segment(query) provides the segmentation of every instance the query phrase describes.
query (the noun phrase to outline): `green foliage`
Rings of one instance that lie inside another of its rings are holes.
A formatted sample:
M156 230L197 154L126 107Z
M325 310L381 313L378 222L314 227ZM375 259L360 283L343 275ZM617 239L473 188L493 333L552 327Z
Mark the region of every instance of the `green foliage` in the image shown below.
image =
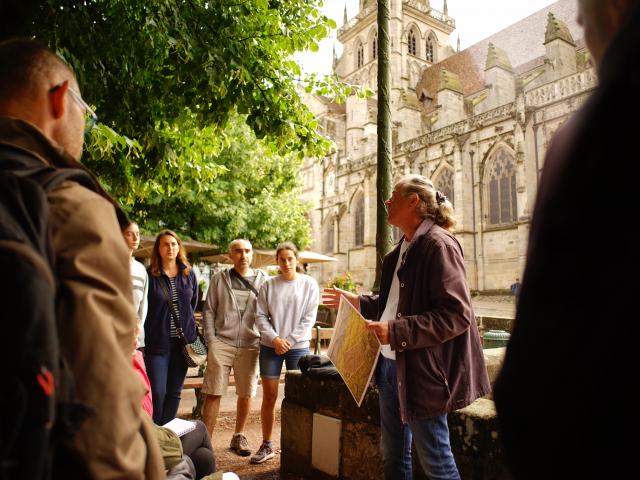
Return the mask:
M234 238L243 237L251 240L255 248L272 248L282 241L289 240L304 248L310 242L310 227L306 215L309 208L298 200L298 173L302 160L296 155L283 156L271 153L270 149L257 139L244 122L242 117L235 115L230 120L228 136L235 139L214 158L221 171L215 180L204 185L199 192L177 183L170 196L155 196L147 201L137 201L133 206L134 215L143 221L145 228L154 232L168 225L185 236L198 231L198 240L226 246Z
M25 16L11 25L12 32L35 37L56 50L74 68L84 97L96 108L100 122L90 135L83 160L99 177L105 186L140 222L146 232L168 225L196 239L222 244L237 235L253 238L257 246L270 247L286 239L306 246L310 235L304 207L296 199L296 158L323 156L333 145L318 132L316 120L301 99L299 85L315 93L343 100L349 94L366 95L367 91L340 84L334 77L304 77L291 55L297 51L317 49L318 43L336 24L318 12L323 0L155 0L149 3L136 0L44 0L19 10ZM238 133L238 117L250 128Z
M358 287L353 280L350 272L346 272L341 275L339 275L330 280L327 286L330 287L336 287L349 292L357 292Z

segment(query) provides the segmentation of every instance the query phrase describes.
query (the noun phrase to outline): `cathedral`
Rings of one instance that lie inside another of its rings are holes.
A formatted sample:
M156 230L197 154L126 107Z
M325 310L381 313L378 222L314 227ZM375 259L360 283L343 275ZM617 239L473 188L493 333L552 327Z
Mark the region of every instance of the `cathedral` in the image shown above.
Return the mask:
M523 273L531 215L546 151L555 131L582 104L598 81L576 20L576 0L559 1L464 50L451 48L449 35L455 30L455 19L449 17L446 0L441 11L431 8L429 0L391 0L390 44L393 181L406 173L419 173L430 178L454 205L457 220L456 235L464 250L468 280L472 292L503 292ZM367 85L375 94L364 101L352 95L341 105L322 97L308 95L306 103L317 118L324 134L334 140L336 149L324 159L307 159L301 172L303 187L302 199L314 206L309 215L313 234L311 249L336 257L339 261L314 265L310 272L322 284L348 271L364 291L371 289L375 279L377 106L377 5L375 0L360 0L357 16L345 19L336 36L343 46L342 56L334 59L333 72L342 81L355 85ZM394 240L399 240L400 233L394 230Z

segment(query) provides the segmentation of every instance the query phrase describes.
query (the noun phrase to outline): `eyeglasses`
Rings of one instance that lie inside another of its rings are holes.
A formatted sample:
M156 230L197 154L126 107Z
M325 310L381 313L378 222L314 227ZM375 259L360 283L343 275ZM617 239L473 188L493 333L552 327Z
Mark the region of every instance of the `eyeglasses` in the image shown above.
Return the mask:
M73 99L78 105L82 107L84 114L85 127L84 132L85 134L89 132L95 125L98 119L98 117L94 110L82 99L81 95L72 88L68 88L68 91ZM55 91L63 85L59 84L53 87L48 91L52 92Z
M68 90L72 97L84 110L85 130L84 129L85 134L89 132L95 125L98 119L97 115L93 109L84 101L78 92L71 88L68 89Z

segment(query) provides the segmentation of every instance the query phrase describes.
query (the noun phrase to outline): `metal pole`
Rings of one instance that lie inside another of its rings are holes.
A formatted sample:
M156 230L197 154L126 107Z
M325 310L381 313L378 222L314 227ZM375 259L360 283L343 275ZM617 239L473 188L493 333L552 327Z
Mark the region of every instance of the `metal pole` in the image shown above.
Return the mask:
M377 214L376 223L376 274L373 292L379 292L383 258L392 247L391 228L387 221L386 209L383 202L391 196L391 175L392 141L390 102L390 91L391 87L390 74L390 42L389 33L390 23L389 0L378 0L377 22L378 26L378 80L377 157L377 177L376 181L377 195L376 210Z

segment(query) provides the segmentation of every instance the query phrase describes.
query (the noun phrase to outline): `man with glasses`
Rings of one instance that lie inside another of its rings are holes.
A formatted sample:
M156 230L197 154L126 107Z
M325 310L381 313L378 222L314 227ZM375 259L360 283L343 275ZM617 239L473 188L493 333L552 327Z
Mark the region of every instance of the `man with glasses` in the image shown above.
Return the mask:
M73 447L85 464L92 478L114 478L125 479L164 478L164 467L150 421L141 414L141 400L146 392L133 370L131 355L137 318L133 309L128 251L120 233L117 214L122 212L95 181L82 186L74 181L67 180L48 192L53 271L57 287L56 318L60 340L60 354L68 365L76 385L76 399L92 411L73 438ZM0 174L47 168L60 173L67 169L85 169L79 162L82 153L84 135L95 123L97 116L81 97L74 74L63 61L41 44L27 39L16 39L0 43L0 130ZM19 328L19 319L8 319L3 327L9 341L12 328ZM13 272L2 272L8 279Z

